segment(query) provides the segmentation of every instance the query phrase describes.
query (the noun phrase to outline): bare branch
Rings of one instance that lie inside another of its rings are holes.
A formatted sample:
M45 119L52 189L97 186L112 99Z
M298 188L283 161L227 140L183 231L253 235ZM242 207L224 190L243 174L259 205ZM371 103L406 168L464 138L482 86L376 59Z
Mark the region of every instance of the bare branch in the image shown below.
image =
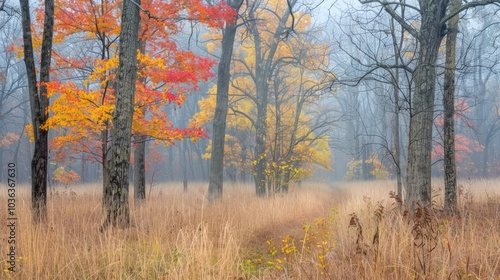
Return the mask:
M390 14L400 25L414 37L418 39L419 38L419 34L417 30L412 26L405 21L403 17L402 17L398 14L396 12L390 5L399 5L409 7L418 11L420 10L416 8L416 7L402 3L398 2L389 2L377 0L360 0L361 5L362 4L377 3L383 6L384 10ZM488 0L491 1L493 0Z
M463 5L462 5L461 9L457 10L458 11L451 12L442 19L441 24L444 24L453 17L461 12L469 9L470 8L492 4L496 4L498 7L500 4L500 0L479 0L477 1L469 2Z

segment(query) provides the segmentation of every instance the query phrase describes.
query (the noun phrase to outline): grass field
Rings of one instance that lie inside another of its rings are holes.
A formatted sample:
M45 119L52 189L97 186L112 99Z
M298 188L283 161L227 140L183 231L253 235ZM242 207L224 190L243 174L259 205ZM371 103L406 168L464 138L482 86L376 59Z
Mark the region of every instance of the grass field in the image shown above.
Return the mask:
M35 225L31 222L29 189L21 187L17 188L16 255L16 272L8 272L8 227L1 227L0 259L6 265L0 279L392 279L500 279L500 181L463 181L459 201L460 217L448 217L428 209L419 208L415 215L399 209L395 200L389 197L389 191L396 187L393 181L370 182L340 183L332 187L311 183L292 189L289 194L257 199L251 186L226 186L223 200L212 205L206 204L206 184L190 185L189 193L183 193L181 184L155 186L146 204L131 208L132 224L131 228L98 232L101 221L101 187L97 185L74 186L70 189L56 188L57 192L49 197L49 218L47 224ZM0 219L7 224L7 192L0 193ZM436 192L437 209L443 196ZM442 184L435 182L436 190Z

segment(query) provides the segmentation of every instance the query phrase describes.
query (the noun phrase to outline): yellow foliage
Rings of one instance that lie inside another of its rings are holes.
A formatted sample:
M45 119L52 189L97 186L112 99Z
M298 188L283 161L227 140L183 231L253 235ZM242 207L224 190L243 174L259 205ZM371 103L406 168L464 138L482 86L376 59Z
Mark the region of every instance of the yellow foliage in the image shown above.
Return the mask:
M268 248L267 252L258 254L252 259L248 259L243 262L243 266L247 273L252 273L256 274L257 271L271 268L279 270L293 266L302 267L306 263L308 265L313 264L318 268L320 273L323 274L331 269L331 263L327 259L333 250L336 244L333 233L334 225L336 221L334 220L335 211L325 219L316 218L311 224L305 224L303 227L303 237L299 239L289 235L282 236L280 242L276 242L273 238L265 241Z
M214 118L215 109L216 103L216 91L217 89L215 85L209 89L207 93L209 97L202 99L198 102L199 108L200 106L200 111L193 116L189 123L188 127L202 127Z
M385 165L378 157L377 153L372 153L368 159L364 161L364 163L370 165L371 169L370 174L374 176L375 179L385 179L389 178L390 174ZM347 163L348 169L344 177L344 178L348 180L353 180L357 179L361 176L361 172L363 160L355 160L353 159Z
M376 153L372 153L368 160L365 161L366 163L371 165L372 166L372 170L370 173L377 179L385 179L389 178L390 173L388 172L386 167L379 159L377 154Z
M310 15L302 11L294 11L296 34L285 40L279 40L275 34L279 28L279 20L287 11L287 0L270 0L262 3L255 11L255 29L250 35L246 29L239 29L235 39L238 45L233 54L232 78L229 90L229 107L227 119L227 129L225 159L226 166L251 169L261 159L266 158L266 168L265 172L270 180L278 185L286 180L295 181L311 176L314 164L330 170L331 153L327 137L318 137L312 130L314 115L304 113L312 111L314 97L306 97L307 92L313 90L330 78L316 73L316 69L328 64L327 54L329 50L328 46L312 42L304 35L312 23ZM270 74L266 77L269 88L269 103L267 108L266 155L252 155L241 146L241 135L255 135L254 122L257 118L256 97L258 76L264 74L256 70L264 65L255 65L259 59L264 64L273 51L274 55L270 63L276 63L272 80ZM199 102L200 112L190 121L190 125L205 126L214 116L216 101L216 85L208 91L208 97ZM204 35L209 52L213 52L214 40L221 40L214 33ZM254 38L254 33L258 33L260 44ZM204 157L208 158L211 152L209 147ZM247 160L242 164L242 154ZM289 16L287 26L292 24Z

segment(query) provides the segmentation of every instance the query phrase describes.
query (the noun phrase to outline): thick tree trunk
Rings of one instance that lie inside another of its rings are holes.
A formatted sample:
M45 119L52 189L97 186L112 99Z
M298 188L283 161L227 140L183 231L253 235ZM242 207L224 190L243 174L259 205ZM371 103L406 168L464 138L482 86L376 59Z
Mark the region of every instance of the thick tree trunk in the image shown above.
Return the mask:
M209 177L208 200L211 202L222 197L223 192L224 150L225 141L226 121L227 114L231 64L231 61L237 26L236 20L227 25L223 32L222 45L222 53L218 68L216 107L213 125L212 150L211 156ZM238 12L243 2L242 0L234 0L227 3Z
M116 89L116 104L113 116L113 126L111 130L111 143L106 162L106 167L108 171L108 179L104 183L104 207L105 219L102 229L112 226L117 227L127 227L129 224L129 202L128 202L130 154L130 142L132 126L132 121L134 105L135 85L137 77L137 64L138 34L140 18L139 11L140 0L133 1L124 1L122 13L119 52L118 82Z
M453 213L457 211L457 191L456 172L455 149L454 113L455 114L454 104L455 82L455 75L456 43L458 31L458 24L459 16L457 15L449 20L448 25L448 32L446 40L446 67L444 81L443 106L444 108L444 144L444 177L445 187L444 210L449 213ZM461 6L461 0L452 0L450 10L455 11L459 10Z
M40 129L38 134L38 138L35 143L35 150L31 164L32 200L33 217L36 222L46 221L47 211L46 207L47 201L47 183L48 177L47 173L48 165L48 131Z
M45 11L44 16L44 25L41 50L40 73L40 88L37 84L36 72L31 32L31 24L29 2L28 0L20 0L22 19L23 40L24 48L24 58L28 80L28 88L35 142L35 150L31 164L32 194L32 198L33 218L37 223L46 219L47 212L46 208L47 188L48 144L48 131L41 129L48 117L48 111L49 101L46 88L43 84L50 81L50 71L54 17L54 0L46 0L44 6Z
M444 18L447 0L443 1L422 1L421 6L422 21L419 36L419 42L420 44L418 64L414 72L415 91L413 97L410 118L410 124L406 186L407 186L406 203L411 204L415 202L420 202L425 205L429 205L431 201L431 165L432 135L436 77L436 63L440 44L443 37L443 26L440 21Z

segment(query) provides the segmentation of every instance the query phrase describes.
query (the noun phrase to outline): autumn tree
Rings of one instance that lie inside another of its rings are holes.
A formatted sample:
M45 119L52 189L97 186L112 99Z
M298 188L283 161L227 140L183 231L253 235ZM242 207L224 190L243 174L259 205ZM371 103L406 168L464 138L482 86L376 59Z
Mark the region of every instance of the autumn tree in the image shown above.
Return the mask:
M111 142L108 155L107 153L106 164L108 171L108 175L104 184L104 195L103 200L104 204L105 218L103 226L104 229L110 225L114 227L127 227L129 223L128 191L129 191L128 179L130 159L130 139L132 131L132 121L134 106L134 99L136 87L137 71L137 52L139 48L139 26L140 18L139 11L140 0L136 2L128 1L124 1L122 10L121 27L119 49L119 64L117 72L116 99L115 109L113 115L113 126L111 130Z
M22 20L23 42L23 52L28 80L28 91L31 110L32 128L32 132L34 137L35 149L31 165L32 191L32 204L34 221L39 222L45 220L47 215L46 203L47 195L47 177L48 155L48 130L42 127L47 122L48 114L49 98L47 94L47 88L46 83L50 82L50 74L54 20L54 0L45 0L43 8L44 12L43 21L43 32L40 51L41 55L39 69L35 65L35 53L31 25L30 6L28 0L20 0ZM37 80L37 70L40 74Z
M55 98L50 110L52 114L46 126L56 129L59 134L53 140L54 145L59 148L55 157L65 158L74 153L85 153L87 157L103 164L103 180L107 177L106 161L109 141L108 131L113 125L111 118L114 108L116 84L115 80L118 64L118 50L116 49L119 33L118 3L106 3L98 4L93 1L76 2L68 0L66 5L56 6L57 21L62 26L56 34L59 44L56 53L57 72L61 80L50 84L49 95ZM213 27L221 25L225 19L231 16L235 13L223 3L212 7L205 6L199 1L191 1L165 3L157 1L143 1L141 6L143 10L139 36L141 47L138 55L138 65L139 77L136 83L135 107L132 127L136 156L134 160L135 184L139 200L144 198L145 190L144 174L145 170L145 141L156 140L168 144L185 138L196 139L205 134L199 129L194 127L183 129L173 127L163 107L170 104L180 108L189 92L198 89L197 83L213 76L211 68L215 61L195 55L192 51L180 51L173 35L179 32L178 20L199 20ZM64 47L64 42L71 42L75 47L70 54ZM75 19L89 24L74 24ZM160 5L163 10L156 10Z
M268 188L271 192L288 191L290 182L298 181L311 175L313 165L318 165L330 170L330 158L331 154L328 142L328 133L335 121L328 112L330 108L317 104L323 100L320 96L329 91L329 83L334 75L324 75L320 70L328 63L327 56L328 48L305 33L297 33L298 42L309 42L309 44L302 44L288 43L293 51L289 56L298 59L279 63L276 67L274 76L270 84L272 85L269 110L270 114L267 134L270 157L266 170L269 184ZM299 21L297 29L302 27ZM317 112L312 113L313 107Z
M252 42L252 51L249 55L253 56L253 63L254 68L249 68L251 72L250 75L252 80L255 85L255 96L253 97L256 107L256 118L254 123L255 131L254 166L253 170L256 194L263 197L266 193L266 176L265 171L267 163L266 144L266 135L268 108L269 83L272 73L276 54L278 47L282 45L288 28L287 23L297 0L293 0L287 3L289 4L288 8L282 8L274 12L267 10L266 5L271 3L255 1L248 11L248 32ZM278 7L285 7L285 1L282 1ZM269 28L270 34L262 28Z
M310 175L310 164L329 163L329 148L325 141L324 129L328 126L324 119L310 112L318 99L318 95L325 86L326 77L320 68L327 64L325 52L329 49L307 35L311 24L309 13L302 11L295 13L295 33L287 39L276 34L276 29L284 37L286 32L284 16L290 16L284 7L286 0L278 3L267 2L252 6L250 11L245 15L252 25L249 30L240 29L237 39L241 45L234 54L232 78L229 90L229 112L227 120L228 130L225 137L232 145L226 148L224 157L226 172L236 169L253 172L256 183L256 192L260 197L270 191L286 190L289 182L299 180ZM201 112L194 117L193 124L202 125L212 119L216 103L215 88L211 88L208 97L200 102ZM257 152L258 138L263 141L265 153ZM260 163L265 162L261 176L257 171ZM209 43L206 48L213 50L213 45ZM325 161L319 159L319 154L324 155ZM255 137L251 144L248 135ZM210 146L207 152L214 156ZM278 13L272 13L269 9L276 9ZM251 23L251 18L258 23ZM266 109L262 108L264 100ZM258 127L265 124L265 128Z

